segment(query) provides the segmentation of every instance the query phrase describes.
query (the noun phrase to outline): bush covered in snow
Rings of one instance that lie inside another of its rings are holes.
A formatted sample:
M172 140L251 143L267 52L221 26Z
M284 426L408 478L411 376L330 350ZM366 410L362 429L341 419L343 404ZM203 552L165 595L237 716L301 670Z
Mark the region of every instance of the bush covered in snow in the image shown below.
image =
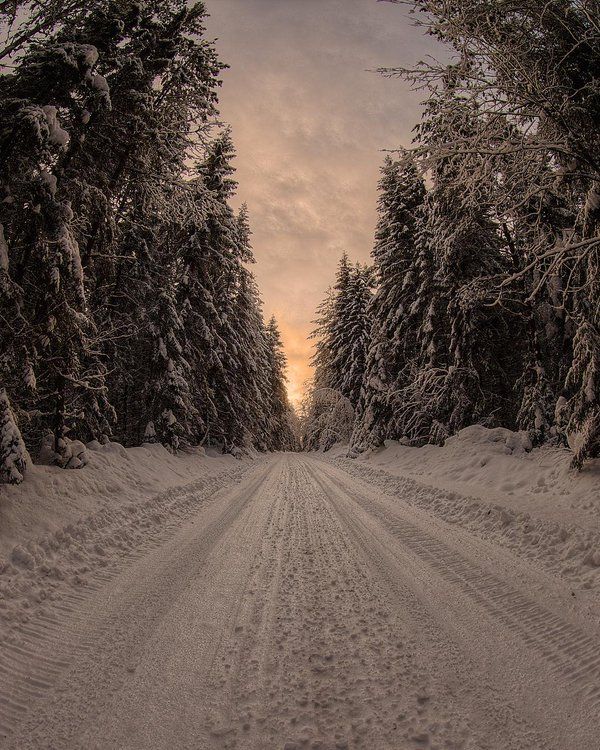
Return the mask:
M18 484L23 481L26 466L29 458L20 432L11 409L6 391L3 387L0 391L0 482L14 484Z

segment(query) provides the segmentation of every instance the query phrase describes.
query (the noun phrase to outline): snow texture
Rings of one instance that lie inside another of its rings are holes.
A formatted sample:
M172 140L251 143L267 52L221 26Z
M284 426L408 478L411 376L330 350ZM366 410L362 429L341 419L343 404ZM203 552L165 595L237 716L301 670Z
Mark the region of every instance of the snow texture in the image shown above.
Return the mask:
M48 105L41 108L46 118L49 133L48 138L51 143L65 149L68 145L70 139L68 132L61 127L58 115L58 109L54 106Z
M4 234L4 229L2 224L0 224L0 270L8 273L9 265L8 246Z
M575 523L592 497L585 472L577 477L552 546L542 536L549 519L527 506L535 483L543 496L567 486L562 463L542 452L529 453L521 435L475 428L458 435L446 448L411 449L393 443L379 453L350 462L339 447L326 454L275 454L253 462L193 455L174 457L160 445L126 450L117 444L89 444L91 462L84 473L33 466L33 480L2 499L2 512L26 505L30 528L13 515L12 536L0 574L1 608L0 728L6 749L97 747L104 749L159 750L170 748L297 750L460 748L467 750L576 750L597 747L600 667L597 656L598 597L553 567L560 544L580 545ZM570 557L572 567L586 568L585 581L599 573L597 547L590 546L588 560ZM494 494L490 503L442 485L448 468L455 467L447 483ZM501 479L520 484L520 491L499 504ZM35 491L58 492L65 503L41 505ZM521 494L530 513L529 546L517 542L526 530ZM537 482L554 476L555 487Z

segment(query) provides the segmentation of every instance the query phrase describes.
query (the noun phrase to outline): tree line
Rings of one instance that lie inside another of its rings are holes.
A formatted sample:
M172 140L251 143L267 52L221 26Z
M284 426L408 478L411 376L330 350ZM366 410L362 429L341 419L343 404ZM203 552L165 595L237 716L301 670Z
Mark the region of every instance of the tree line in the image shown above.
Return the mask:
M596 0L527 0L516 4L507 0L395 0L413 11L415 22L455 53L451 64L421 63L412 68L381 70L386 76L400 76L428 94L412 147L385 158L380 182L379 217L371 260L375 290L366 307L347 292L348 260L341 261L335 287L322 307L317 329L316 376L304 412L306 445L329 447L333 433L344 432L356 451L381 445L388 438L414 445L439 443L472 423L527 431L534 445L550 442L571 445L574 468L600 455L600 161L600 3ZM369 285L366 279L360 295L367 299ZM345 404L346 417L341 419L340 400Z
M156 440L174 451L184 444L217 445L230 453L252 446L262 451L293 447L285 383L285 359L276 320L264 324L257 284L247 265L253 261L247 209L232 210L234 148L230 132L218 124L218 89L223 65L205 34L203 3L183 0L68 0L0 2L2 37L0 88L0 480L21 482L29 453L69 468L80 464L72 449L73 441L116 439L128 446Z

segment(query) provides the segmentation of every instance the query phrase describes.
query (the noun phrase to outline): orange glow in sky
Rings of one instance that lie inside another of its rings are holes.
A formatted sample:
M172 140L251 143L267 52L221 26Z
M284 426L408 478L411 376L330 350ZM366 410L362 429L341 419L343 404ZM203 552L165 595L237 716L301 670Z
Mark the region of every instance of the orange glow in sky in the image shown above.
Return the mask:
M411 93L405 83L376 74L375 67L409 64L434 51L434 42L412 26L399 6L373 0L208 0L208 34L217 40L219 55L231 68L224 72L220 97L222 119L231 124L238 155L235 163L239 188L236 204L248 203L256 260L255 270L267 318L274 313L280 325L288 359L288 386L291 399L298 404L304 383L311 375L309 362L313 342L307 340L316 308L334 277L336 265L344 249L353 260L368 260L376 219L377 183L384 150L410 144L412 128L419 119L419 94Z

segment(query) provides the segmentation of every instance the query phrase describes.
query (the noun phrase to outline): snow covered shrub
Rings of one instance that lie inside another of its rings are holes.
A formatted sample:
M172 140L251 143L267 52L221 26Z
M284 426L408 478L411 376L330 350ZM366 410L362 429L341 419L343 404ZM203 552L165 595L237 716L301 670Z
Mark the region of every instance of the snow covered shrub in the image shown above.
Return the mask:
M28 459L28 455L10 405L6 391L3 387L0 391L0 483L18 484L22 482Z
M144 434L143 442L153 444L157 442L157 435L154 423L152 420L146 426Z
M37 459L37 463L48 465L54 465L66 469L77 469L82 468L87 464L89 460L86 447L80 440L73 440L63 436L57 441L55 435L48 431L43 438Z
M326 388L318 388L310 392L304 407L304 416L302 420L302 441L304 450L318 450L327 451L337 443L345 444L349 443L354 423L355 413L350 400L334 389Z

